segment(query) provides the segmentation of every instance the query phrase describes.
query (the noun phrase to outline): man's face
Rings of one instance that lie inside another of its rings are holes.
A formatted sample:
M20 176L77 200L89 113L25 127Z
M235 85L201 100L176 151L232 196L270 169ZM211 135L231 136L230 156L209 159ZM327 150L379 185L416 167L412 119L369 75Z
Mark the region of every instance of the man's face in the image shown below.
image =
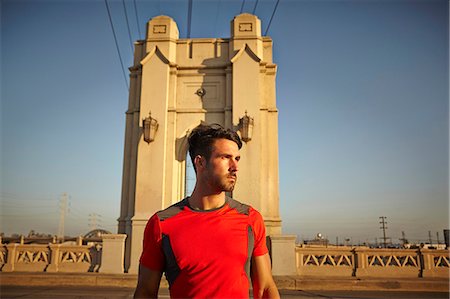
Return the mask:
M238 145L233 141L226 139L217 139L214 143L209 161L206 162L205 176L209 185L214 189L220 192L224 191L229 192L233 190L237 180L238 163L240 159L240 155Z

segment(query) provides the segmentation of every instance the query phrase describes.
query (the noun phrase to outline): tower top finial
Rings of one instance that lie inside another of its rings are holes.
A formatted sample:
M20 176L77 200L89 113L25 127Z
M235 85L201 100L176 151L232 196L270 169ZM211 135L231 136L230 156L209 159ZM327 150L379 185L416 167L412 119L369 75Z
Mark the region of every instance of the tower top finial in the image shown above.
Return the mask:
M244 38L261 37L261 22L257 16L248 13L244 13L234 17L234 18L231 22L231 37L234 38L240 38L240 37Z
M177 25L175 21L171 17L162 15L152 18L147 24L147 40L156 39L179 39L179 33Z

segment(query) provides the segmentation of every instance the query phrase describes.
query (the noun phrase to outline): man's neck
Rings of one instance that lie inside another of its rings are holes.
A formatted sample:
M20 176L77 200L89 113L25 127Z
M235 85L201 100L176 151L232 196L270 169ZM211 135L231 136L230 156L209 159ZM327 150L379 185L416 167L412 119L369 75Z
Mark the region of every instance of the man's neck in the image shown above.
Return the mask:
M225 197L225 192L222 192L218 194L204 194L198 190L194 189L194 190L192 194L188 199L190 207L193 209L198 210L210 210L218 208L224 205L226 196Z

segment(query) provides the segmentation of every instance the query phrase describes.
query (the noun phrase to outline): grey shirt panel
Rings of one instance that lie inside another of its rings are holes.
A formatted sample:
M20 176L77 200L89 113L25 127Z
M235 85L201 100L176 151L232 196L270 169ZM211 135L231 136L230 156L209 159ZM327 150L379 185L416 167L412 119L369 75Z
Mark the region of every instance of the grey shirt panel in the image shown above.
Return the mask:
M176 203L169 207L163 210L156 213L161 221L163 221L167 219L176 215L182 211L184 207L188 205L188 196L181 201L177 203Z

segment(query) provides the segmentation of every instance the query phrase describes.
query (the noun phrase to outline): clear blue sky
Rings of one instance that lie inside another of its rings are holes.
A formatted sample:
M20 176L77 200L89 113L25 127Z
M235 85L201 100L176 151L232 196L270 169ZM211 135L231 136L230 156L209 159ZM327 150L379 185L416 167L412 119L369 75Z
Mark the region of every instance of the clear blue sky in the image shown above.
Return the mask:
M355 243L380 239L379 216L387 216L388 234L396 243L403 230L411 240L426 240L431 230L433 239L449 226L448 172L449 166L449 8L446 0L406 1L281 0L268 33L274 40L274 62L278 64L277 85L277 102L279 113L280 206L284 232L308 239L320 232L331 240L349 238ZM70 194L70 208L66 223L66 234L83 234L88 231L88 214L100 214L102 227L115 232L120 201L125 118L128 96L104 1L46 0L2 0L1 5L1 183L1 231L25 233L32 229L57 234L59 218L58 202L63 192ZM241 11L242 0L203 1L193 0L191 37L229 37L230 20ZM139 15L136 20L133 0L125 0L133 40L141 39L145 33L145 24L152 17L162 14L170 16L177 22L181 38L186 37L188 1L163 0L136 0ZM122 1L108 0L125 68L132 65L132 55ZM255 13L261 20L264 33L277 0L259 0ZM246 0L243 11L252 12L257 1Z

